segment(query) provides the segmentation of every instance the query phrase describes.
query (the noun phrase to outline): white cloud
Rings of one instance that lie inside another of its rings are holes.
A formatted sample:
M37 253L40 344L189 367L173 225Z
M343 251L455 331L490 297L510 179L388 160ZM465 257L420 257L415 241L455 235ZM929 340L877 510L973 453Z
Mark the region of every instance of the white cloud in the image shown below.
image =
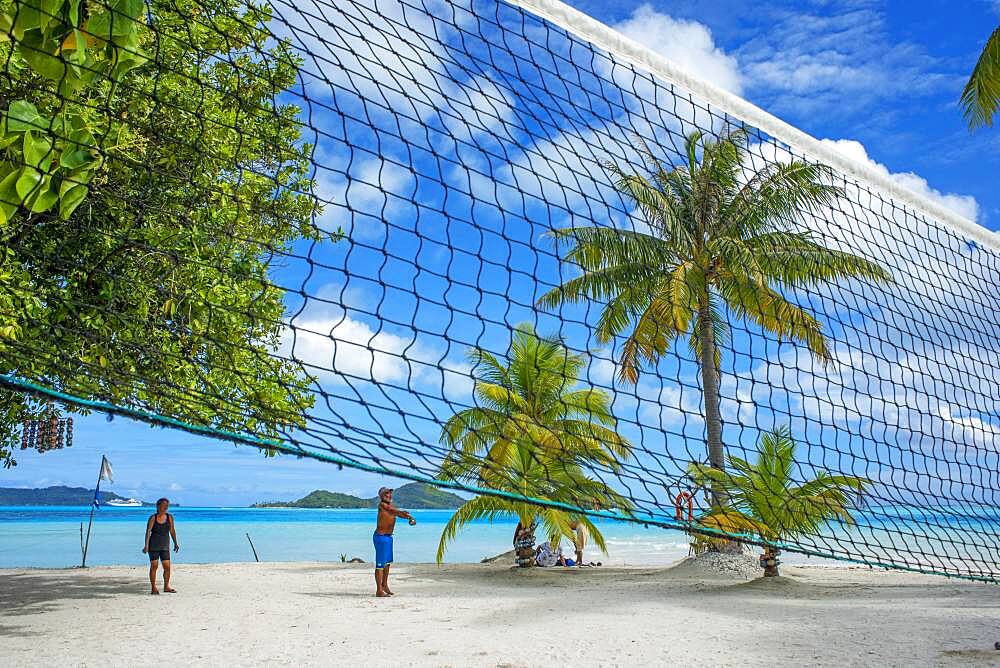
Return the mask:
M899 40L888 29L884 12L873 9L829 4L822 12L813 13L805 6L776 16L770 21L771 29L762 31L742 45L737 53L746 76L747 84L779 112L820 113L825 115L870 114L873 105L877 100L920 97L958 86L956 75L919 45Z
M863 181L857 185L848 179L845 195L832 206L805 217L799 222L819 236L826 245L861 255L882 265L893 275L896 285L866 296L895 303L897 312L912 313L915 307L932 320L937 329L950 331L956 321L978 326L984 315L980 307L968 313L963 300L973 296L964 286L988 279L988 268L984 263L968 261L970 251L961 236L944 234L933 219L925 219L906 208L889 205L890 200L879 195L877 187L868 188ZM973 220L978 213L978 204L974 197L936 191L923 178L911 173L894 173L869 157L863 145L855 140L820 140L823 144L857 161L896 183ZM754 169L759 169L763 163L784 162L791 159L788 151L773 144L756 144L749 149Z
M959 435L951 437L961 442L970 442L992 446L993 451L1000 451L1000 426L994 424L973 415L957 415L953 411L958 409L948 406L940 406L938 415L947 424L953 425Z
M614 361L606 357L597 357L592 360L584 377L586 381L593 385L607 388L611 388L618 376L618 368Z
M642 4L634 10L629 18L612 26L618 31L662 56L692 75L703 79L735 94L740 94L743 89L742 76L736 59L717 46L708 27L699 22L677 19L657 11L649 4Z
M534 206L546 206L555 218L567 217L560 225L589 225L595 222L603 223L621 216L619 207L623 208L620 196L615 191L605 166L608 161L623 162L637 162L638 157L624 128L615 125L602 132L590 129L564 132L547 141L539 141L529 150L500 170L499 182L513 187L502 186L494 190L493 181L479 184L482 196L496 198L503 207L531 219L535 217L530 209Z
M446 82L444 90L446 108L439 113L442 123L455 139L469 142L475 140L478 136L491 132L506 133L502 126L511 123L514 119L514 102L509 94L488 77L480 75L460 84L453 81Z
M866 352L855 346L838 345L834 350L834 363L825 366L806 351L790 347L774 359L763 362L747 373L729 377L723 381L751 395L757 422L762 419L761 411L778 409L809 420L813 426L820 425L837 430L838 434L867 434L889 447L905 444L917 453L942 446L948 449L977 447L1000 453L1000 427L984 417L1000 414L1000 404L994 395L989 370L977 379L960 371L974 364L967 351L924 344L909 350L894 349L878 354ZM966 376L966 382L955 383L955 375ZM996 362L982 361L987 366Z
M821 143L861 163L898 184L972 221L977 219L979 212L979 207L975 198L971 196L948 193L943 193L931 187L925 179L912 172L893 173L885 166L870 158L865 147L860 142L853 140L837 140L823 139Z
M436 26L430 13L417 10L397 0L359 0L355 2L330 4L321 0L302 0L291 7L283 5L277 13L279 36L290 40L293 47L303 55L302 77L312 99L323 100L330 98L336 88L341 96L349 90L370 103L369 112L378 113L379 104L394 108L414 110L421 116L441 98L436 75L444 69L439 57L428 45L424 35L433 34ZM442 9L432 0L429 4L433 8Z
M468 404L474 387L473 366L469 363L464 361L460 362L445 358L431 372L434 381L425 381L437 384L438 373L441 379L441 396L448 401L457 402L463 404Z
M343 289L335 284L327 284L314 291L314 296L322 299L307 299L305 307L295 312L283 328L277 355L301 363L307 373L314 377L321 387L353 383L357 381L394 384L410 388L416 387L435 396L457 402L467 403L472 388L471 365L464 360L456 361L440 350L436 337L405 329L389 330L386 326L374 327L357 314L356 306L371 302L360 289L350 288Z
M699 388L677 384L665 385L650 399L640 399L640 416L647 425L672 430L682 429L684 433L699 432L704 429L704 420L702 416L702 397ZM638 390L644 394L650 388L643 388Z
M356 239L380 239L384 233L386 220L406 220L405 214L414 210L413 198L416 191L416 176L411 170L394 161L377 157L356 160L349 171L350 179L343 173L325 170L318 173L316 181L316 196L323 203L324 211L317 221L318 228L332 233L342 228L347 236Z
M344 374L352 380L357 379L397 383L407 380L413 371L409 361L415 361L423 351L415 342L414 338L374 329L361 321L344 316L339 318L323 318L295 317L283 334L280 354L302 363L310 374L315 375L323 382L343 382Z

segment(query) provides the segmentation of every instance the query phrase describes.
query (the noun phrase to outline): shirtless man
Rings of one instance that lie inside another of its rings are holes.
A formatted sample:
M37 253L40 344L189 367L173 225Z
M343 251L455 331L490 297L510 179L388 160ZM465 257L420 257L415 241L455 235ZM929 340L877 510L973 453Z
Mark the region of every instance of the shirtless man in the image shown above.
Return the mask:
M392 503L393 488L382 487L378 494L380 500L379 504L376 529L373 535L373 540L376 556L375 577L377 597L388 597L394 595L388 586L388 579L390 567L393 560L392 537L397 517L402 517L407 520L411 526L416 524L416 520L406 511L395 507Z

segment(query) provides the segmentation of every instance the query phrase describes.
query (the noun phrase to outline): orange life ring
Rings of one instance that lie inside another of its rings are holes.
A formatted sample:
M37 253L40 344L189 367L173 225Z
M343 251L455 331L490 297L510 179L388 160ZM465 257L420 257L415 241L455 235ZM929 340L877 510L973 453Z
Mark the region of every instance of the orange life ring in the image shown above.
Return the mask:
M675 516L677 521L683 521L684 518L683 507L686 501L687 509L687 522L693 522L693 497L692 493L686 491L682 491L675 497L675 508L676 512Z

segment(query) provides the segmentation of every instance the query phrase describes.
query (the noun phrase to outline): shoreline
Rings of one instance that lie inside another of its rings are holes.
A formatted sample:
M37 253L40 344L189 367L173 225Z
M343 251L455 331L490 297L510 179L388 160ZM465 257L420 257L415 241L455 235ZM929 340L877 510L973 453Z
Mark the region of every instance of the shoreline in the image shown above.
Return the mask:
M172 582L179 594L149 596L145 566L101 566L85 569L0 569L0 635L8 665L133 665L147 660L148 638L160 638L176 663L212 665L416 665L531 666L547 664L572 665L874 665L993 665L1000 657L992 644L1000 638L997 623L1000 607L994 585L853 566L784 566L782 578L748 580L702 572L683 560L672 568L630 567L519 569L497 564L394 564L390 580L397 597L375 599L371 565L312 562L177 564Z

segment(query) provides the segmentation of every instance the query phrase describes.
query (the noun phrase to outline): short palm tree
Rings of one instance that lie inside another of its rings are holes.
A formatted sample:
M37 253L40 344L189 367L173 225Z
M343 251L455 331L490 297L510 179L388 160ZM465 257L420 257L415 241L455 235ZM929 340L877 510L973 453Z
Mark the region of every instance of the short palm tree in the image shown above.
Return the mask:
M597 470L616 472L631 455L631 444L616 432L608 394L600 390L578 387L578 377L586 362L583 356L571 353L559 341L537 335L530 327L521 325L513 334L510 356L506 365L484 349L473 349L468 356L475 366L475 394L477 406L457 412L445 423L440 440L450 448L439 473L441 479L464 482L478 487L583 508L614 508L628 512L631 502L588 473ZM585 514L492 495L483 495L464 503L447 523L440 538L436 560L442 561L448 543L466 523L478 519L516 516L525 527L540 521L546 536L553 538L573 535L569 525L574 519L585 523L600 550L607 549L602 534Z
M853 524L851 512L855 500L872 482L858 477L817 472L812 479L799 484L793 479L794 454L796 445L788 428L782 427L761 437L756 464L751 464L743 459L729 455L727 470L698 463L692 463L687 471L698 487L723 488L727 499L726 506L717 506L697 520L702 526L729 534L743 534L758 537L769 544L764 548L765 576L778 576L775 545L795 537L816 533L831 519Z
M966 119L973 130L984 125L992 126L993 116L1000 107L1000 26L998 26L987 41L986 45L963 91L960 102Z
M698 359L701 373L709 462L718 469L724 465L719 389L719 349L731 335L725 310L784 339L805 342L816 356L827 361L832 356L820 322L806 309L786 298L781 289L810 288L849 277L888 282L890 276L881 267L856 255L826 247L807 230L793 230L790 225L841 196L841 190L827 183L828 169L818 164L799 161L771 162L745 177L750 164L747 133L739 129L717 141L706 140L699 131L686 137L686 163L674 168L661 162L646 148L651 175L630 173L616 165L609 165L619 191L638 206L649 232L598 226L557 229L551 233L557 243L570 245L564 257L584 272L544 294L538 303L546 309L590 299L607 302L595 327L598 341L605 344L630 328L620 353L620 377L636 384L641 362L654 362L668 350L676 337L686 336ZM716 489L716 503L724 502Z

